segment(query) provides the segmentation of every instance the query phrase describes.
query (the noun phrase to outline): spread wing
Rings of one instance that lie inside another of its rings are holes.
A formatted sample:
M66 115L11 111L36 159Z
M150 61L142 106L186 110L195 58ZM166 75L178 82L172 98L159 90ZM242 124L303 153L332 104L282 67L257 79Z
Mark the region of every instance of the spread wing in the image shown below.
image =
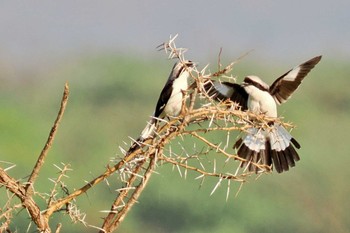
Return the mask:
M247 110L247 106L248 94L241 85L235 83L225 82L212 81L208 81L204 86L204 89L207 91L208 95L218 101L223 101L227 99L229 99L232 101L237 103L241 108L241 110Z
M279 104L286 102L290 97L293 92L298 88L302 81L316 64L321 60L322 56L317 56L290 70L280 77L270 86L269 90L270 94L274 97L275 101Z

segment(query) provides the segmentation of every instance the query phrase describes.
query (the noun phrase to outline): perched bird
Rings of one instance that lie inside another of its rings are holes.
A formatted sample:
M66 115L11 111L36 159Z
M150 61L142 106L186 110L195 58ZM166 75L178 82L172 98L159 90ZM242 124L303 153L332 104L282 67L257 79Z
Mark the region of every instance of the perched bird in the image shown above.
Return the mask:
M186 91L189 87L190 79L190 73L194 66L193 62L188 60L182 61L184 62L178 61L173 67L166 83L160 94L155 110L150 120L147 125L141 133L139 137L133 144L129 149L128 153L130 153L137 149L144 140L153 136L155 128L159 120L166 117L175 117L179 115L181 111L182 107L183 99L183 91Z
M215 99L221 101L228 99L238 104L241 110L247 110L256 114L264 114L268 117L277 118L277 106L287 101L310 71L320 61L322 56L317 56L290 70L277 79L269 86L256 76L246 76L242 84L214 81L206 83L204 87L209 95ZM250 162L269 166L273 165L278 173L289 170L289 167L295 166L295 161L300 160L299 156L294 147L300 150L300 145L282 125L273 122L269 122L270 129L253 127L249 128L246 135L243 139L239 138L233 147L238 150L237 155L247 161L241 163L241 166L249 165L249 170L257 172L261 170Z

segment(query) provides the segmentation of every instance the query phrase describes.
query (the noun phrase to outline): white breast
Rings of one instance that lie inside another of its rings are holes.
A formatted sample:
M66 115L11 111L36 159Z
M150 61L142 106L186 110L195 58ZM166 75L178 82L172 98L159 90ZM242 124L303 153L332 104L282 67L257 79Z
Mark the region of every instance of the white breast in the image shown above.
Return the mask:
M276 103L274 99L270 94L269 92L265 91L263 91L255 87L250 85L251 86L246 86L245 89L249 95L247 104L250 111L255 113L258 114L264 114L269 117L277 117L277 108Z
M173 86L173 90L171 95L165 107L164 112L169 116L178 116L180 113L182 106L182 100L183 96L182 91L184 91L188 89L189 78L189 74L186 70L174 81Z

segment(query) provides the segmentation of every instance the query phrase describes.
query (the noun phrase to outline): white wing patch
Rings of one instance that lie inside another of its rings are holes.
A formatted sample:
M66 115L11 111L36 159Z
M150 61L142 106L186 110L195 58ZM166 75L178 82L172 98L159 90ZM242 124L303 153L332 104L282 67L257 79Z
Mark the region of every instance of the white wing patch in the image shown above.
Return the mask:
M228 97L232 96L234 91L232 87L228 87L228 86L223 84L220 82L214 82L214 87L218 92L227 97Z
M288 81L295 81L295 80L299 73L301 68L300 67L299 65L298 67L296 67L289 72L283 79L283 80Z

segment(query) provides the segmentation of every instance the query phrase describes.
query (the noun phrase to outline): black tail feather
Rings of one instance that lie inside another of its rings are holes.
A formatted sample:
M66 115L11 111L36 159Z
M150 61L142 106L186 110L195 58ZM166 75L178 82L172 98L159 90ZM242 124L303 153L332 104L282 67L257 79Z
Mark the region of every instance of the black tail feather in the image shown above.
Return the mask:
M286 171L288 171L290 167L294 167L296 161L301 160L294 146L297 148L300 148L299 142L298 144L295 139L291 139L291 143L289 145L285 150L278 151L271 149L271 143L269 139L266 140L265 149L258 151L251 150L243 141L242 138L239 138L232 148L238 149L237 154L240 158L247 160L241 163L241 167L249 166L249 171L259 172L261 169L252 163L264 165L268 167L273 166L275 170L279 173Z
M291 141L296 148L299 149L301 148L300 144L298 143L296 139L292 138L291 137Z
M288 171L289 169L288 162L286 158L286 155L284 151L280 151L279 150L278 155L280 159L281 165L283 171Z
M290 150L290 151L294 160L295 161L299 161L300 159L300 158L297 152L293 146L291 145L289 146Z
M235 143L233 146L233 149L238 149L241 145L243 141L242 138L239 138Z
M278 155L277 151L273 150L271 150L272 159L274 166L274 167L278 173L284 172L283 171L280 159Z
M131 146L127 152L126 155L127 153L127 155L132 153L137 150L141 148L141 146L144 141L144 139L142 138L138 138Z
M271 149L271 145L269 140L267 140L265 144L266 150L265 148L266 152L266 162L265 164L269 166L273 165L272 164L272 160Z
M291 149L292 150L294 149L291 145L287 148L286 148L285 152L286 158L290 167L294 167L295 165L295 163Z

